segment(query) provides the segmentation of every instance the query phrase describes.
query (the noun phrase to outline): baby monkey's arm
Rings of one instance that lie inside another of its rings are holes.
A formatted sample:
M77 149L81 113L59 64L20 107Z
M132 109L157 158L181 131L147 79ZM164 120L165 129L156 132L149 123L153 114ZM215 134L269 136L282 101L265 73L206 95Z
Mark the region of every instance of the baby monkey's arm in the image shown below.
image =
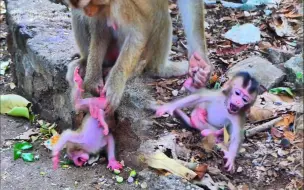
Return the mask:
M178 109L179 108L189 107L200 103L204 101L206 101L207 100L200 95L201 94L195 93L180 99L172 102L173 103L168 103L161 106L156 110L156 114L157 116L161 116L166 113L173 115L174 110Z

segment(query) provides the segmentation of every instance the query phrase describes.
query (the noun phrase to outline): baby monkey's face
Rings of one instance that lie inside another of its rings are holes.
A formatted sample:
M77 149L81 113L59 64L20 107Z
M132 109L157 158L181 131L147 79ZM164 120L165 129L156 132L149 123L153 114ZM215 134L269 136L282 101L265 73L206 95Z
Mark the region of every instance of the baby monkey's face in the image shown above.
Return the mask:
M231 114L235 114L239 113L240 110L250 103L251 103L251 97L246 90L238 88L233 88L231 91L230 96L227 103L227 108L229 113Z
M89 159L89 154L82 150L75 150L67 153L69 158L72 160L73 160L73 161L76 166L83 166L85 162L87 162Z

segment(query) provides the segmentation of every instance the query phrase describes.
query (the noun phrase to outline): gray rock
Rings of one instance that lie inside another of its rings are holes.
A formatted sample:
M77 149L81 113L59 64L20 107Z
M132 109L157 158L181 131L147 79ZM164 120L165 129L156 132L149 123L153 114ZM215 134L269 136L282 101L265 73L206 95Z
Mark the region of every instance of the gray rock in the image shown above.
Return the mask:
M253 56L253 57L248 58L239 62L228 70L226 75L230 78L235 74L240 71L246 71L248 72L257 79L260 83L262 85L266 88L269 89L277 85L284 79L285 75L285 73L273 65L272 64L272 63L267 60L257 56Z
M293 56L295 55L291 52L284 51L279 49L273 48L268 48L267 51L269 53L268 58L273 64L278 64L283 63L285 62Z
M37 111L42 117L51 121L57 121L61 126L72 125L72 116L68 86L65 80L66 66L70 61L72 56L77 52L71 29L70 18L70 14L66 6L53 3L47 0L38 1L32 0L7 0L7 20L9 27L10 38L9 39L9 49L14 63L15 77L18 89L23 93L23 95L32 101Z
M302 73L302 77L303 75L303 67L304 69L303 60L303 54L300 54L291 58L283 64L287 72L287 80L296 84L296 87L300 88L302 87L303 89L303 82L304 84L303 78L301 79L297 79L297 73Z

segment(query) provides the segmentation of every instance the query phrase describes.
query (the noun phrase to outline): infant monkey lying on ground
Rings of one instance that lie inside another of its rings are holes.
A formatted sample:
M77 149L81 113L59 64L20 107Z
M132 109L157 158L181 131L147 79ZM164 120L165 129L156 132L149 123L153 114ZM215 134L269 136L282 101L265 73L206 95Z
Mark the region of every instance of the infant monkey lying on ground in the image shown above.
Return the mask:
M60 137L58 141L53 148L53 165L54 169L58 169L59 155L65 144L66 145L68 157L73 161L76 166L81 166L88 161L90 153L91 154L99 153L106 145L107 147L108 160L109 162L107 167L113 170L116 169L122 169L122 165L116 160L115 155L115 143L112 134L108 132L108 127L104 119L104 114L103 110L105 105L103 97L97 98L89 98L83 99L81 98L82 86L82 80L78 73L79 70L77 66L74 75L74 80L76 84L74 96L75 100L75 104L76 110L83 109L87 110L90 109L90 112L86 114L79 129L77 131L73 131L69 129L63 132ZM92 113L96 115L94 117ZM104 127L100 127L101 124Z
M228 167L228 171L231 171L234 166L234 161L242 142L242 138L240 132L241 129L245 123L245 113L254 103L258 94L259 83L247 72L238 72L231 80L227 81L223 87L219 90L214 90L202 89L195 91L190 95L170 103L165 104L159 107L156 112L157 117L165 113L174 114L190 127L200 130L202 135L205 136L212 134L218 136L222 134L224 126L230 125L230 145L228 151L224 151L225 155L224 157L227 161L225 167ZM191 114L190 118L181 110L179 108L189 107L194 105L195 107ZM220 130L211 130L215 128L214 127Z

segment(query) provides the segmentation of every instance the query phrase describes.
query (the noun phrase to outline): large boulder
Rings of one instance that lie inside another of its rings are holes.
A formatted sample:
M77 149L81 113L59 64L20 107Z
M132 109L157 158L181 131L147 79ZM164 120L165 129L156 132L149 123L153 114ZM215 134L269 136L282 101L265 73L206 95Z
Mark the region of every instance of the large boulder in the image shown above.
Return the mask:
M9 27L9 50L12 55L14 65L16 82L18 89L26 97L32 101L36 110L42 117L51 121L59 122L60 126L72 126L72 108L70 102L68 86L65 80L65 76L67 69L66 65L71 61L73 55L77 53L75 42L71 28L71 14L66 6L59 4L53 3L47 0L38 1L32 0L6 0L7 10L7 20Z
M248 72L257 79L260 83L262 85L266 88L269 89L277 85L284 79L285 75L285 73L272 64L272 63L265 59L257 56L253 56L239 62L228 70L226 75L230 78L238 72L241 71L246 71Z

